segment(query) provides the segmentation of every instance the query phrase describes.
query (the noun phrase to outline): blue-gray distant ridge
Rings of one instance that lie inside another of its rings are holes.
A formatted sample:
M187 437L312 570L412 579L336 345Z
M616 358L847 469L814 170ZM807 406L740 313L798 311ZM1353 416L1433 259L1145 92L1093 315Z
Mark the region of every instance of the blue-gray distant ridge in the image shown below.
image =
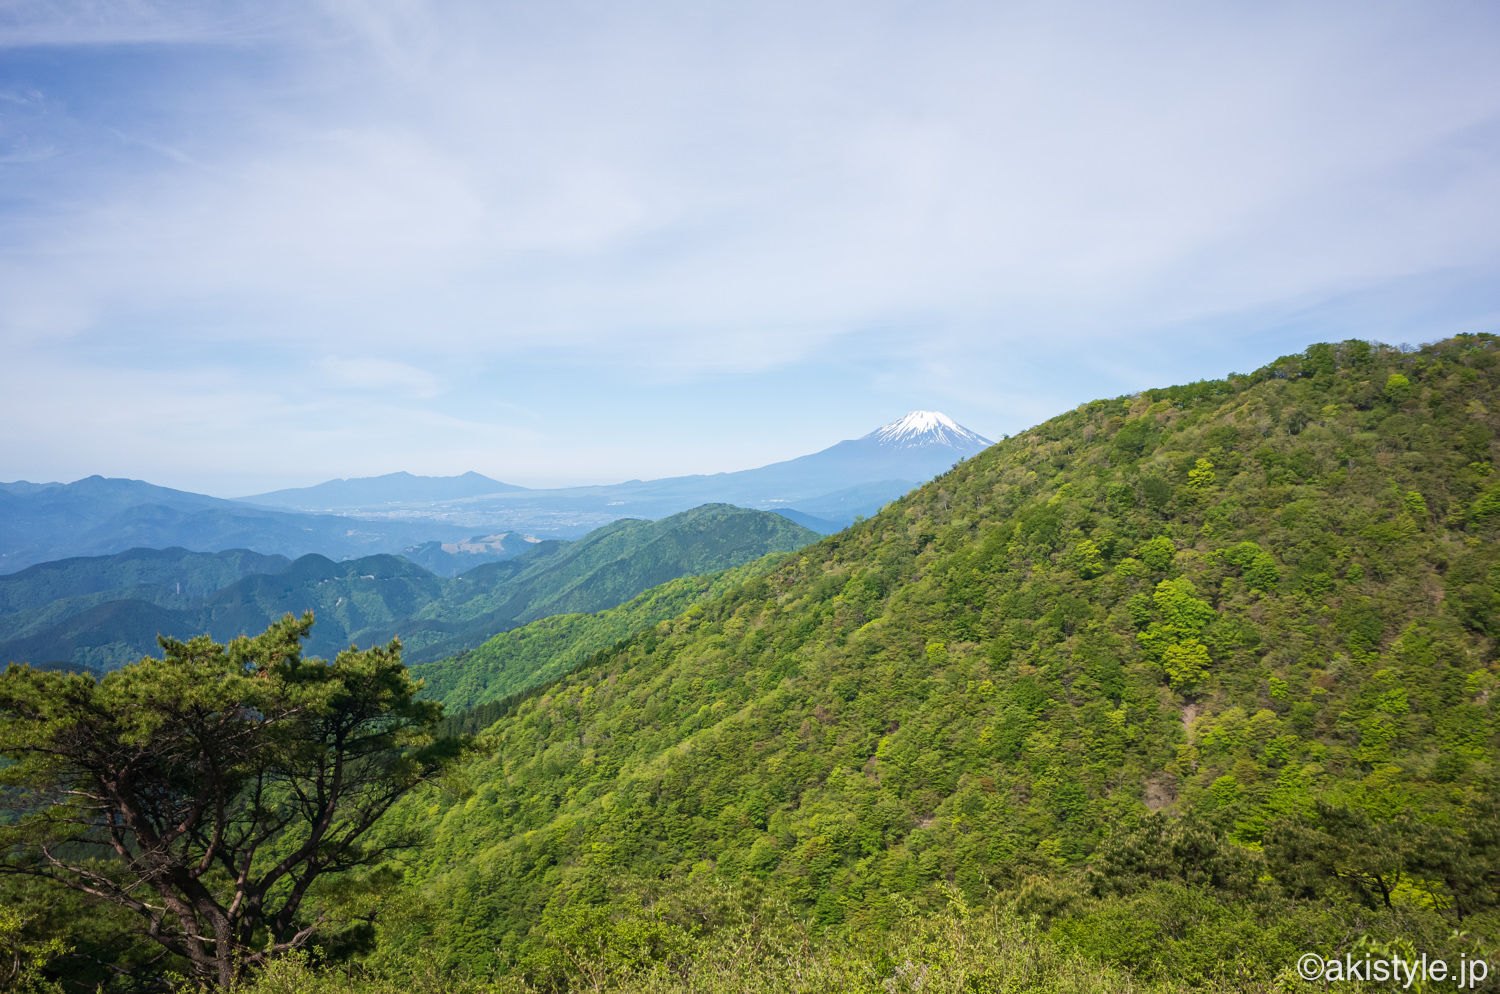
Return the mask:
M472 472L450 477L425 477L399 472L376 477L331 480L316 486L275 491L233 501L156 486L142 481L94 476L71 483L0 482L0 576L32 565L75 556L106 556L137 548L175 548L210 553L237 548L292 559L314 553L338 560L384 553L402 554L449 578L485 562L502 561L523 553L539 541L577 538L624 517L657 520L709 503L772 511L824 535L837 531L993 443L938 412L915 411L857 439L846 440L812 454L748 470L552 490L531 490Z
M449 477L416 476L405 472L397 472L375 477L331 480L311 487L292 488L238 498L242 502L264 506L290 508L302 510L356 508L369 508L385 504L402 504L416 502L434 502L522 491L526 488L494 480L475 472Z
M455 506L497 527L527 528L598 525L627 515L655 519L704 503L717 502L755 509L798 512L819 520L792 519L818 531L839 530L857 517L875 514L883 505L993 444L991 440L957 424L939 412L915 411L860 438L843 441L819 452L749 470L553 490L524 490L457 502Z

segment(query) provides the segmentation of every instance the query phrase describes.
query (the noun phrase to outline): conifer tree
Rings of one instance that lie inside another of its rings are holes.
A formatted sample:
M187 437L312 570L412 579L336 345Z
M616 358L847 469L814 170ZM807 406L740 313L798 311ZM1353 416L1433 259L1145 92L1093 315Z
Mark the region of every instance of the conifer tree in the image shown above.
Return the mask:
M438 772L460 747L456 740L432 738L442 706L414 699L419 685L400 662L400 645L342 652L333 662L301 657L301 643L314 622L310 612L298 620L289 615L260 635L220 645L205 636L184 642L163 638L164 659L146 658L101 679L12 665L0 678L0 753L13 762L0 774L27 813L0 831L0 872L38 876L137 914L141 935L183 959L197 979L228 988L244 970L304 944L330 921L306 910L310 888L323 876L374 864L417 840L408 834L386 833L376 839L370 829L396 800Z

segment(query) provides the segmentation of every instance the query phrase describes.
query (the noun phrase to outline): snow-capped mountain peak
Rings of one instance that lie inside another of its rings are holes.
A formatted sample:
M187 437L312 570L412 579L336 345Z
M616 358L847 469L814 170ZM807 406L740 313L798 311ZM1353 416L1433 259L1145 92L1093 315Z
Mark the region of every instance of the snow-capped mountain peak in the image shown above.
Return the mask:
M959 425L942 413L930 411L915 411L868 434L865 438L884 447L897 448L920 448L940 446L956 449L970 454L992 445L991 441Z

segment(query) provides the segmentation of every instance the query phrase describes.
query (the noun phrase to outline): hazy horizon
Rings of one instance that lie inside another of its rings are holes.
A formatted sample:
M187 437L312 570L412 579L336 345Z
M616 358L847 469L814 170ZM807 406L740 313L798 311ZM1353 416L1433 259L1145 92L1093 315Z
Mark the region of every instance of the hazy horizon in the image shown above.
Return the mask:
M370 479L402 474L406 470L392 470L383 472L374 473L351 477L322 478L305 484L296 484L241 493L209 493L205 491L195 491L206 495L231 500L243 499L287 490L308 489L326 483L362 479ZM517 484L513 481L497 479L481 472L479 475L488 477L498 483L523 486L530 490L542 492L550 490L559 490L613 485L647 479L638 477L592 481L583 483L569 483L550 485L544 482L535 485ZM72 480L0 480L5 483L29 483L41 485L60 484L67 485L103 474L89 474ZM760 468L760 466L744 466L732 469L700 474L676 474L680 476L712 476ZM408 474L418 478L456 478L475 471L468 470L457 473L447 474ZM831 443L825 449L850 440L842 439ZM903 419L897 419L877 428L888 427ZM814 453L799 453L788 458L795 459L802 455L810 455ZM166 485L154 480L145 480L141 482Z

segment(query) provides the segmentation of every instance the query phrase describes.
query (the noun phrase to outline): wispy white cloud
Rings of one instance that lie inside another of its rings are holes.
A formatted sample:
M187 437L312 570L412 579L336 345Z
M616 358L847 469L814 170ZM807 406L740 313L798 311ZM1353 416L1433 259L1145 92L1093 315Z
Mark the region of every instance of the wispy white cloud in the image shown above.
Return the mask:
M317 362L317 366L325 373L331 383L337 386L369 391L386 391L397 389L421 399L431 398L441 391L440 378L429 372L407 364L384 359L367 357L346 359L333 356L327 356Z
M1199 356L1206 376L1242 363L1245 335L1345 336L1354 299L1406 300L1413 340L1493 319L1483 285L1500 267L1500 75L1493 58L1500 16L1481 3L1206 6L1186 3L1010 5L824 2L741 6L368 2L332 0L313 5L11 3L0 14L0 45L11 45L0 101L0 179L15 196L0 208L0 339L14 356L116 353L136 370L183 356L260 372L287 348L325 357L318 374L347 395L400 391L424 409L484 408L500 382L509 402L552 418L567 404L606 424L627 388L571 388L640 378L668 392L779 370L796 383L834 356L863 356L867 373L836 387L858 418L920 386L920 406L965 405L973 418L1013 419L1150 375L1175 356ZM1086 347L1089 387L1048 378ZM26 60L41 45L66 76ZM779 430L811 440L790 412ZM1441 308L1421 286L1450 288ZM1204 351L1204 328L1215 328L1219 351Z

